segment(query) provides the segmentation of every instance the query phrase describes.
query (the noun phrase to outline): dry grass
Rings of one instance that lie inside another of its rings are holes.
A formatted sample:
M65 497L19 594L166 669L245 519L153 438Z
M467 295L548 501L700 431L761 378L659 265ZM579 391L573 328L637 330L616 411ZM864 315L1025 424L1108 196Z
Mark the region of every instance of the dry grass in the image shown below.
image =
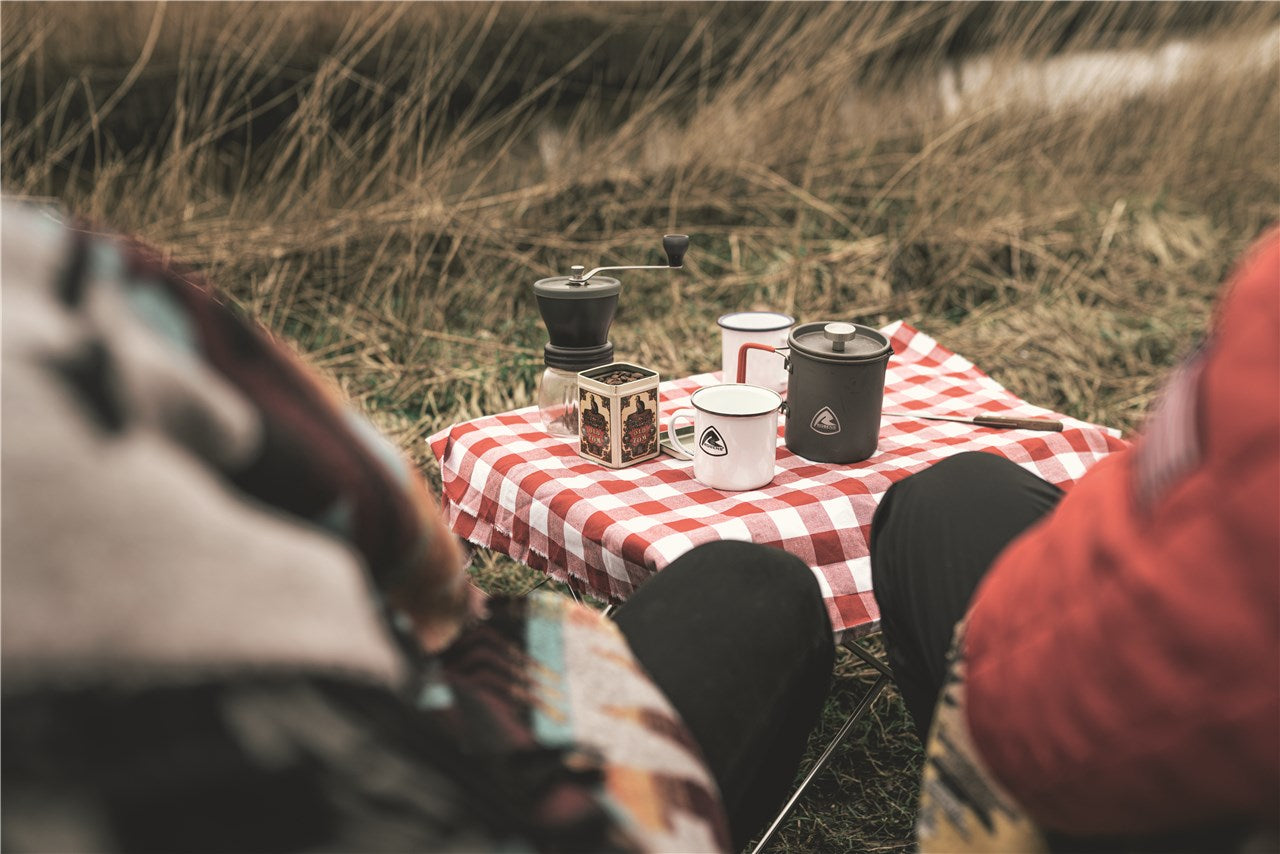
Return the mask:
M1232 258L1279 212L1280 120L1276 56L1247 67L1233 46L1276 29L1276 6L848 4L263 5L3 4L3 186L7 193L54 200L75 213L137 233L206 270L250 313L297 344L432 473L422 438L451 422L531 403L544 339L528 286L575 263L636 263L655 256L662 231L688 231L694 243L682 276L629 275L612 337L621 354L674 376L715 367L719 346L708 331L719 312L758 305L806 318L906 319L982 365L1019 395L1080 417L1134 429L1163 373L1205 328L1216 287ZM780 848L797 851L908 847L919 751L895 697L847 745L786 829ZM1186 33L1223 48L1162 91L1057 110L981 97L945 106L937 84L967 50L985 50L996 69L1090 47L1144 52ZM529 575L503 558L481 554L476 575L491 589L520 589ZM844 660L824 731L830 733L868 675Z

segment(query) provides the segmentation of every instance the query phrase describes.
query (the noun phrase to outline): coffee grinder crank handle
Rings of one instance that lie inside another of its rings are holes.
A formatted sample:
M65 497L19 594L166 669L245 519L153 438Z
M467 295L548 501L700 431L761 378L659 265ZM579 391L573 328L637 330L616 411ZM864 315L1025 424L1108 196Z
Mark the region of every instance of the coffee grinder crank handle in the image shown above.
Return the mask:
M682 234L669 234L663 236L663 246L669 263L663 265L646 265L604 266L595 268L584 274L582 266L578 265L571 267L570 282L574 284L584 284L598 273L606 271L659 269L679 269L683 267L683 260L689 246L689 236Z

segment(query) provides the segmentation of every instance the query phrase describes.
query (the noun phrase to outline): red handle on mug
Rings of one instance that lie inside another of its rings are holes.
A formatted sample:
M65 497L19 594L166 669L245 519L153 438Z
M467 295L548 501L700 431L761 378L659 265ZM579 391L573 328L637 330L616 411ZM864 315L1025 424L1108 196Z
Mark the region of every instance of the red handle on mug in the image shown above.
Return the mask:
M745 376L747 361L748 350L753 349L765 351L773 353L777 353L779 348L767 345L755 343L744 343L739 349L736 379L736 383L745 383Z

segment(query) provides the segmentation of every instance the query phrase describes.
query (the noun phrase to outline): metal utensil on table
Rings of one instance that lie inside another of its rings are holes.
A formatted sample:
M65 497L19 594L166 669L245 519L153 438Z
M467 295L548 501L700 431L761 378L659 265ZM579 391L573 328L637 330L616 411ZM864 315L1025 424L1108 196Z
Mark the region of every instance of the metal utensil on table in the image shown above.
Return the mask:
M969 417L938 415L919 412L894 412L886 411L881 414L886 417L947 421L1001 429L1022 429L1053 432L1062 432L1064 423L1056 420L1031 418L1018 418L983 414Z

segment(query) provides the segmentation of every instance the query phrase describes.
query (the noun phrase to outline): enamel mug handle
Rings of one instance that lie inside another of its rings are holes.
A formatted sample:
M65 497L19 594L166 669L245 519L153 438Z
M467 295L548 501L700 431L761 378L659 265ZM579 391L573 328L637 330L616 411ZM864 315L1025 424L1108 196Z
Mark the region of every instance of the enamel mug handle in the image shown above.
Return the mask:
M692 422L695 418L695 410L691 408L686 408L675 411L669 418L667 430L668 437L672 445L691 458L694 456L694 452L682 444L677 435L676 428L677 421L682 418L687 418Z
M780 351L789 349L785 347L777 348L767 345L755 343L744 343L739 349L737 365L736 383L746 383L745 379L748 351L752 349L764 351L781 355Z

